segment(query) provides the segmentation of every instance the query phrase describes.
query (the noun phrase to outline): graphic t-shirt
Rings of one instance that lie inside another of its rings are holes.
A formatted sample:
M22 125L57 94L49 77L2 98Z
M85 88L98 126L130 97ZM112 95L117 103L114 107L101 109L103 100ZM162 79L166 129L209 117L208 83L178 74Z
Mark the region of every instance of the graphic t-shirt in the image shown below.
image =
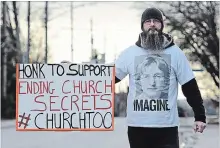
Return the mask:
M149 127L168 127L179 126L179 121L177 105L178 87L178 82L181 86L195 77L192 71L188 61L184 53L179 47L175 45L170 47L163 51L158 52L154 52L146 50L135 45L133 45L123 51L115 62L116 72L116 77L122 80L125 76L129 75L129 91L127 101L127 122L128 126Z

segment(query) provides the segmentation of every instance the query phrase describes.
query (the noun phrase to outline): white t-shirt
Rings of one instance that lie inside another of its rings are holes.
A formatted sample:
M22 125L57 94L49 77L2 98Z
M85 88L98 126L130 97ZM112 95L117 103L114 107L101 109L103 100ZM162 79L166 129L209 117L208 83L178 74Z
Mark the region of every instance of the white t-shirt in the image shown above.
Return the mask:
M179 121L177 105L178 87L178 83L182 85L194 78L194 74L184 53L178 46L174 45L170 47L163 51L158 52L154 52L146 50L135 45L133 45L123 51L115 61L116 73L116 77L122 80L124 78L129 74L129 91L127 101L127 122L128 126L145 127L168 127L179 126Z

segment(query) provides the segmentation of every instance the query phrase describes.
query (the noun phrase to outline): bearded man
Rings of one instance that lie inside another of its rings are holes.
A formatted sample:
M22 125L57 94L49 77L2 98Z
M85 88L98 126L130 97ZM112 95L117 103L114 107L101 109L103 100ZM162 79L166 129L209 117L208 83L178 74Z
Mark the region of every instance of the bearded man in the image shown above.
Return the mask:
M188 60L183 52L174 42L171 36L163 32L164 27L163 14L159 9L153 8L148 8L143 13L141 19L141 27L142 31L137 42L124 50L115 61L116 72L115 75L115 83L119 82L129 74L129 92L127 98L127 115L128 137L130 148L179 148L179 139L178 134L179 120L177 103L178 89L178 84L180 84L187 101L194 111L195 122L194 131L202 133L206 126L206 120L205 111L202 98L194 75ZM164 95L160 95L162 91Z

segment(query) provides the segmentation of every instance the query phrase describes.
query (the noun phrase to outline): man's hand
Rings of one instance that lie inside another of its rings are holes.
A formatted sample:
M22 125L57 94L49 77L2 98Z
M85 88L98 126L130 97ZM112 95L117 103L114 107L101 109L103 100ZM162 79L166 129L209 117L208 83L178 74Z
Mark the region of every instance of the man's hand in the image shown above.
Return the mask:
M204 123L200 121L195 121L194 124L194 131L196 132L200 132L201 134L206 127L206 123Z

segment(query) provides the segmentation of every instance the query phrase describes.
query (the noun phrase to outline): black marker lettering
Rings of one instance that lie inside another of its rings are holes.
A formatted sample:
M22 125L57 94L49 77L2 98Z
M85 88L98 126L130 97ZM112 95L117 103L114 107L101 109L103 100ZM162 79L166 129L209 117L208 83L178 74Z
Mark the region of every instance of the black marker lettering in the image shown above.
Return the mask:
M93 120L93 126L96 128L100 128L101 127L103 123L103 119L101 114L98 112L94 115ZM101 122L100 126L96 126L95 123L94 119L95 121L95 117L97 120L96 116L98 113L101 117Z
M96 76L100 75L101 69L97 64L95 67L94 73ZM98 70L98 71L97 72L97 70Z
M90 114L95 113L93 112L87 112L85 113L89 114L89 127L87 128L90 128L90 121L91 123L90 118Z
M88 73L91 77L92 75L99 76L107 76L105 75L111 76L111 67L115 67L113 66L99 65L95 65L89 64L91 65L85 64L86 65L71 64L69 67L69 72L65 75L70 75L75 76L73 75L86 76Z
M111 76L111 72L110 69L115 66L107 66L108 68L108 76Z
M44 114L42 113L40 113L36 115L35 118L34 123L35 121L35 126L39 129L43 129L45 128L41 128L36 124L37 120L37 118L40 114Z
M84 69L85 71L89 70L90 68L90 66L86 64L84 65ZM86 76L86 71L85 73ZM91 73L90 74L91 76Z
M75 72L73 73L69 73L69 72L65 75L69 75L74 76L78 74L78 71L73 68L73 67L77 65L78 64L72 64L68 66L70 67L69 68L70 72Z
M105 119L107 114L110 114L111 118L109 119L112 119L112 115L111 112L107 112L104 117L103 122L104 127L108 129L108 128L112 127L112 121L111 124L109 127L106 127L105 121L107 121Z
M101 65L101 76L103 76L103 72L105 77L106 75L105 71L106 67L105 65Z
M54 67L55 66L57 66L56 73L58 76L62 76L65 72L65 70L63 66L59 64L47 64L51 66L52 66L52 76L54 76L54 70L55 72Z
M77 114L76 113L72 113L71 116L71 128L77 128L78 130L78 127L74 127L73 122L74 124L73 115Z
M25 78L24 77L24 64L20 64L19 67L19 71L18 69L19 73L19 78ZM22 65L22 69L21 67ZM22 77L21 76L22 74Z
M85 71L83 66L82 65L78 65L78 70L79 76L86 76L86 71Z
M54 125L55 123L54 127L57 128L61 128L61 113L60 115L59 113L59 118L57 117L58 115L58 114L53 114L54 116ZM57 118L58 118L59 122L58 123L59 123L57 127Z
M48 122L51 121L52 128L51 126L52 130L53 128L53 113L52 115L52 119L49 119L48 116L48 112L46 115L46 127L48 130Z
M45 76L42 70L42 69L44 65L45 64L40 65L39 63L40 68L39 71L39 76L41 79L41 73L43 76L44 79L45 77Z
M53 66L57 64L49 64L47 65L52 66L52 76L54 76L54 67Z
M70 128L71 126L71 122L70 124L69 120L66 120L70 118L70 116L68 112L63 112L63 129L64 127L65 129L64 124L65 126L64 121L67 121L69 125ZM65 117L65 114L69 115L67 116L69 117ZM71 117L72 117L72 116L71 115Z
M33 72L32 70L33 76L34 77L38 78L38 66L36 64L36 69L34 65L32 65L32 68ZM40 75L40 74L39 73L39 75Z
M22 68L23 67L22 69L19 65L19 76L21 79L20 75L21 77L21 72L23 73L23 77L21 78L34 78L32 79L37 78L45 78L45 76L42 70L42 69L44 65L45 64L39 65L41 64L33 64L29 65L31 64L28 65L22 64Z
M92 75L92 71L94 71L94 65L90 65L90 77Z
M26 78L30 78L32 75L32 70L30 66L31 65L26 65L25 68L25 72L24 70L25 76ZM27 67L28 69L29 67L29 76L27 72L28 71Z
M84 128L86 128L86 114L84 114L84 118L81 117L81 113L79 113L79 120L80 128L82 128L82 122L80 121L84 121Z
M61 76L63 75L65 71L63 66L62 65L58 65L57 68L57 73L60 77ZM62 72L60 73L59 71L60 67Z

